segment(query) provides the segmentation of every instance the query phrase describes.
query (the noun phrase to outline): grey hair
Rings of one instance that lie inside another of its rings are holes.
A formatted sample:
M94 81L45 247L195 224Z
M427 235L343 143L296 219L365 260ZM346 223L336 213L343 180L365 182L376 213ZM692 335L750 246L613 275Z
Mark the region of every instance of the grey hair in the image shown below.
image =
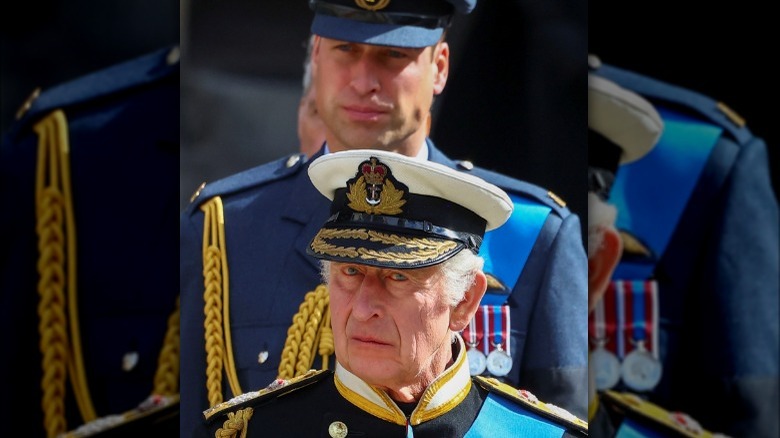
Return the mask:
M484 265L484 259L480 256L468 250L462 250L453 257L438 265L439 269L439 273L442 277L447 295L447 301L449 305L454 307L464 299L465 293L474 283L477 273L481 271ZM330 261L325 260L321 260L321 276L325 284L328 284L330 280Z
M604 201L592 192L588 192L588 259L603 245L604 229L614 228L617 215L617 209L612 205Z

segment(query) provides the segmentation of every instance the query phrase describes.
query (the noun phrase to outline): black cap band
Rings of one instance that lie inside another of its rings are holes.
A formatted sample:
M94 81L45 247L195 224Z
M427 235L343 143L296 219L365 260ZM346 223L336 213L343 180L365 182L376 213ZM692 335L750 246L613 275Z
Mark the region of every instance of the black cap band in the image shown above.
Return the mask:
M588 129L588 190L595 193L600 197L605 200L609 198L609 194L613 184L623 150L617 145L596 131Z

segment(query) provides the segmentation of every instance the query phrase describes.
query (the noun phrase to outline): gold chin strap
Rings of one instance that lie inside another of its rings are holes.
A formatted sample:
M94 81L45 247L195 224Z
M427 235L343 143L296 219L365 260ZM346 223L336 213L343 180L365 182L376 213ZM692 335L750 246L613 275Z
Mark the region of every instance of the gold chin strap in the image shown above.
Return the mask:
M39 252L38 269L39 274L38 291L40 300L38 306L40 343L43 373L41 385L43 396L44 426L49 437L54 437L67 430L64 411L65 385L66 376L70 377L78 407L85 422L93 420L96 416L86 380L81 349L77 307L76 272L76 234L70 183L69 148L67 121L63 111L57 109L35 125L34 129L38 136L38 149L36 179L36 228ZM70 335L70 346L68 336L68 328Z
M278 370L278 379L288 379L302 375L311 369L317 352L322 356L322 369L328 369L328 359L334 352L333 336L330 321L329 297L327 287L322 284L305 295L303 303L299 307L299 311L294 315L292 323L288 330L280 364Z
M207 364L207 391L210 408L223 401L222 381L223 367L232 392L234 396L242 394L236 372L232 349L232 340L230 331L228 266L226 256L225 233L225 221L222 201L220 197L214 197L202 205L201 209L204 213L203 258L204 293L204 321Z

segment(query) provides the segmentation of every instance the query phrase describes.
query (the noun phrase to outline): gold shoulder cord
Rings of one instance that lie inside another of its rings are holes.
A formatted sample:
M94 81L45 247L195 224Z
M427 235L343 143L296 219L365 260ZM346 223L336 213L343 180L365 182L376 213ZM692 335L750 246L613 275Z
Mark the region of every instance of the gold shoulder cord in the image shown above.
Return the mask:
M278 379L288 379L302 375L311 369L315 355L315 349L322 357L323 369L328 369L328 358L334 353L333 337L330 322L329 295L327 287L322 284L305 295L303 303L299 306L299 310L293 317L292 324L288 330L278 371Z
M78 319L76 280L76 234L71 195L67 120L63 111L57 109L33 127L39 138L36 179L36 228L39 252L38 270L40 276L38 284L39 303L38 307L40 343L39 347L43 356L42 364L43 376L41 384L43 395L44 426L49 437L53 437L67 430L64 413L65 379L69 376L81 415L85 422L96 419L95 411L90 397L83 364ZM68 346L68 324L72 346ZM67 280L67 295L64 289ZM65 368L66 361L68 367L67 374ZM65 314L66 306L69 318Z
M167 328L162 348L158 357L158 366L155 373L153 390L152 394L167 396L175 395L179 393L180 336L180 299L177 297L175 309L169 317L167 323Z
M214 197L202 205L201 209L204 213L203 256L205 335L205 342L207 361L207 389L210 408L223 401L222 386L222 372L224 367L233 396L242 395L237 376L233 356L230 330L228 269L226 255L223 205L220 197Z
M253 410L251 407L247 407L236 412L228 412L228 419L223 424L222 428L219 428L215 434L216 438L234 438L240 431L240 438L245 438L248 430L248 423L253 414Z

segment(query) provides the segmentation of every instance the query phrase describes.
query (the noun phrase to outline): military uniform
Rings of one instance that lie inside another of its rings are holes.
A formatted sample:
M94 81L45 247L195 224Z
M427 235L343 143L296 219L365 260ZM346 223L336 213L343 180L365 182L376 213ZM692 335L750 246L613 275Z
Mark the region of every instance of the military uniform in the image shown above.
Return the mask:
M178 394L178 283L175 271L178 252L176 239L178 200L179 77L178 47L162 49L34 94L19 112L17 120L3 138L0 160L0 193L7 208L0 219L2 234L0 273L0 323L7 336L0 374L6 378L2 417L10 425L19 417L31 419L25 427L32 436L43 436L45 427L50 435L74 429L88 420L132 411L146 400L144 408L165 408L168 416ZM167 423L151 421L149 430L176 431L176 420ZM159 397L147 400L154 391Z
M286 381L277 381L267 388L243 395L204 412L205 426L200 428L201 436L286 436L327 437L365 436L380 437L411 437L548 436L587 436L587 424L564 410L540 401L529 392L517 390L494 379L469 376L463 341L459 337L455 349L460 351L454 364L428 388L417 406L401 406L345 369L338 366L335 371L312 371L305 375Z
M208 407L206 380L207 357L204 338L203 214L201 207L218 196L224 208L225 258L229 271L229 313L235 369L242 392L263 387L276 378L288 328L305 295L321 283L319 263L305 253L308 244L328 215L328 203L311 184L307 175L308 163L303 155L293 155L207 185L200 191L183 213L181 226L182 356L188 358L181 370L183 396L182 431L193 417ZM542 398L584 417L586 402L586 334L582 329L586 323L585 257L579 230L579 219L538 187L449 159L428 141L429 160L474 174L504 189L513 197L548 211L529 245L526 265L512 267L519 279L501 279L510 286L508 300L511 310L511 351L514 363L508 381L536 393ZM511 265L517 260L503 260Z
M663 408L688 412L709 428L737 436L774 437L780 434L776 413L778 409L778 289L778 206L770 183L766 144L753 135L740 117L723 104L700 94L649 77L593 61L591 71L643 96L657 108L666 126L656 149L644 159L621 168L615 183L620 195L615 200L619 210L617 226L633 243L613 275L614 280L657 282L658 318L658 356L663 367L658 385L639 394ZM617 390L628 389L618 384Z

